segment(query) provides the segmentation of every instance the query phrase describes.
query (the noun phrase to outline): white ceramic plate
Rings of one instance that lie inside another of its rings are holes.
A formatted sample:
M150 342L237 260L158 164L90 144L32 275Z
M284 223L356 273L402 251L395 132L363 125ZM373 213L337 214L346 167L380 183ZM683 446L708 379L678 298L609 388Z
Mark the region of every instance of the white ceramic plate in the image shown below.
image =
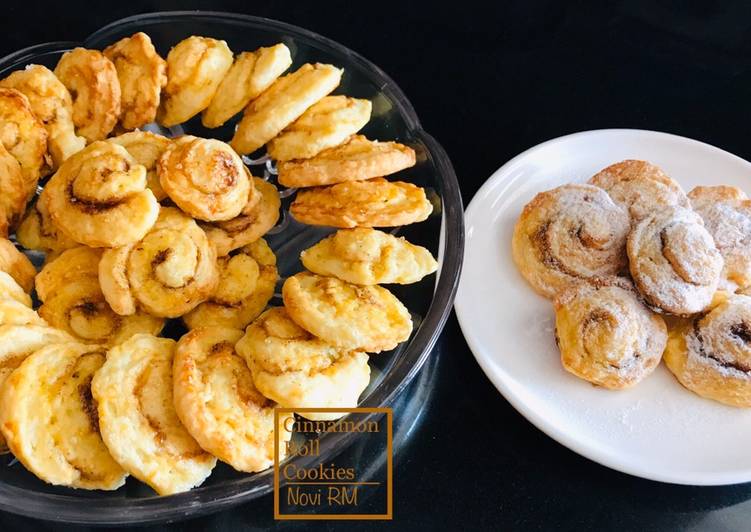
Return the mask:
M593 386L563 371L554 339L554 312L550 302L535 294L516 269L511 254L512 229L524 205L540 192L568 182L583 182L605 166L624 159L646 159L660 166L687 191L698 185L728 184L737 186L751 195L751 163L710 145L682 137L652 131L615 129L583 132L548 141L520 154L494 173L474 197L466 211L467 236L463 272L455 305L461 328L482 369L508 401L531 422L553 438L583 456L617 470L650 479L681 484L716 485L751 481L751 410L732 408L699 397L683 388L663 365L632 390L610 391Z

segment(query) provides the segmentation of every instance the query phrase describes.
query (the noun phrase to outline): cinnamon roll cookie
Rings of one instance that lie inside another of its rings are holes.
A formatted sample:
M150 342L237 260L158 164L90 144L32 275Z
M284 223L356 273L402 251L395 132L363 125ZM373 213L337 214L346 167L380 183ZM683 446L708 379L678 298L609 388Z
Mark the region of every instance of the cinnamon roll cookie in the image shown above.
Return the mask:
M232 254L218 259L219 281L217 287L209 299L184 316L183 320L189 328L221 326L243 329L264 310L274 293L278 277L275 255L264 239L260 239Z
M116 67L101 51L77 47L63 55L55 68L54 73L70 92L73 97L73 120L77 134L84 137L90 142L105 139L114 128L118 121L121 110L121 90Z
M94 377L91 388L97 406L101 435L112 456L129 473L150 486L161 496L186 491L202 483L211 474L217 459L203 450L180 422L174 407L173 394L173 362L176 341L144 334L135 336L128 341L108 351L106 361Z
M71 96L68 90L52 71L41 65L29 65L23 70L19 70L12 73L0 82L0 87L17 89L27 97L34 115L39 119L44 126L48 134L48 150L52 160L52 170L56 170L63 162L74 153L84 148L86 144L86 139L75 134L75 128L73 120L73 105Z
M37 183L40 177L47 174L49 170L47 155L47 148L48 134L42 123L34 114L28 98L20 91L10 88L0 88L0 141L8 152L18 161L23 179L23 195L26 201L35 193Z
M161 156L172 141L168 138L148 131L132 131L118 136L109 138L108 141L123 146L128 152L139 164L144 166L147 172L147 187L151 190L155 197L160 202L167 198L167 194L162 187L157 172L157 163Z
M703 219L705 228L711 234L718 249L724 260L722 275L721 288L733 292L737 289L751 285L751 201L742 190L731 186L717 186L705 187L701 186L693 189L688 195L693 208Z
M67 249L80 245L57 228L49 214L45 195L38 198L28 209L16 230L16 238L19 244L27 249L44 251L49 256L58 254Z
M335 278L319 276L308 272L302 272L288 278L284 283L282 293L285 306L289 315L299 326L332 345L352 350L379 352L392 349L409 338L413 326L409 311L391 292L379 286L365 286L355 285Z
M0 299L9 299L20 303L29 308L32 308L32 300L30 295L6 272L0 271Z
M226 221L200 224L209 240L214 246L219 256L224 256L234 250L256 241L263 236L277 224L280 214L281 201L278 191L274 185L262 179L254 177L249 199L239 216Z
M210 297L217 285L219 279L215 252L202 229L190 218L176 208L162 207L155 225L141 240L133 244L106 250L99 264L99 279L105 298L115 312L121 315L133 315L139 307L154 316L175 318L185 314Z
M0 238L0 270L7 273L22 287L25 292L31 292L34 284L34 278L37 272L34 266L28 258L20 251L16 247L12 242L4 238Z
M75 241L93 247L112 247L130 244L142 238L154 224L159 212L159 205L151 191L146 188L146 169L135 161L125 148L112 142L99 141L91 144L65 161L44 188L39 201L44 201L54 224Z
M628 210L633 220L638 221L655 212L671 206L689 207L688 199L679 184L668 176L658 167L646 161L634 160L625 160L609 166L599 172L590 179L590 183L606 190L614 201Z
M0 236L8 236L11 229L16 226L24 212L29 195L26 181L23 176L20 165L16 159L7 151L2 142L0 142L0 190L4 192L0 196Z
M671 331L664 357L667 366L681 384L698 395L729 405L741 407L751 407L751 297L743 295L731 295L727 297L717 298L708 312L685 321Z
M651 373L659 364L667 339L667 330L664 320L644 306L638 295L629 282L622 278L602 281L581 282L563 291L555 300L556 318L556 341L560 350L563 367L571 373L594 384L611 389L621 389L635 385Z
M625 246L630 224L629 216L625 209L615 204L605 191L592 185L582 184L567 184L539 194L525 206L515 227L512 244L514 260L520 272L538 293L548 298L554 298L560 291L579 280L617 275L626 268Z
M212 128L218 127L243 110L249 102L262 94L292 63L290 51L284 44L280 43L270 47L263 47L251 52L244 52L239 54L219 85L217 90L209 105L202 113L202 122L205 127Z
M637 224L629 235L627 245L630 271L636 285L649 305L666 313L683 316L700 312L709 305L718 286L723 266L723 259L716 247L712 236L707 232L699 215L691 210L680 207L670 207L654 213Z
M100 435L96 403L91 394L91 380L105 362L105 353L101 348L74 343L54 343L42 347L26 358L5 381L0 393L0 428L13 454L27 469L46 482L75 488L113 490L123 485L127 474L111 456Z
M142 32L137 32L131 36L124 38L104 49L103 53L112 63L116 70L121 90L121 110L120 123L124 129L129 130L142 127L147 124L154 121L160 101L160 92L167 82L166 63L156 51L148 35Z
M327 185L348 181L356 181L386 176L416 165L416 156L413 148L394 142L386 142L372 141L361 135L353 135L344 144L322 151L312 158L299 160L279 161L277 166L279 183L287 187L307 187Z
M278 79L262 94L247 106L230 144L238 153L245 154L251 153L261 147L281 133L284 129L301 116L305 111L332 91L339 85L343 71L331 65L321 64L305 64L294 72Z
M358 99L339 95L325 97L308 109L279 135L268 143L268 153L274 160L281 161L312 158L327 148L335 147L343 143L351 136L364 127L370 119L372 107L370 100Z
M265 396L288 408L351 408L357 406L359 397L370 382L370 371L367 355L361 351L336 347L312 335L294 322L283 307L275 307L266 311L247 328L245 335L236 345L237 352L245 359L252 374L255 385ZM299 415L314 420L328 420L341 418L345 413L304 412Z
M192 330L181 338L177 345L174 362L174 404L178 416L187 430L196 440L202 448L239 471L254 472L265 470L274 463L275 431L279 431L279 460L285 456L286 444L292 434L283 427L291 414L280 414L277 427L274 421L276 404L262 395L255 387L250 371L245 362L235 351L235 345L243 334L241 330L221 327L202 328Z
M433 208L423 189L410 183L400 182L389 182L381 177L364 181L345 182L330 186L301 190L290 208L290 212L297 221L310 225L322 225L342 228L365 227L393 227L424 221L432 212Z
M161 186L170 198L185 212L198 219L206 221L224 221L237 217L241 212L247 203L252 185L249 172L240 158L229 145L214 139L204 139L186 135L175 139L166 149L159 159L157 167Z
M157 116L158 122L167 128L183 123L208 107L221 82L233 63L233 54L225 41L204 37L192 36L176 44L167 55L167 82L162 94L162 101Z

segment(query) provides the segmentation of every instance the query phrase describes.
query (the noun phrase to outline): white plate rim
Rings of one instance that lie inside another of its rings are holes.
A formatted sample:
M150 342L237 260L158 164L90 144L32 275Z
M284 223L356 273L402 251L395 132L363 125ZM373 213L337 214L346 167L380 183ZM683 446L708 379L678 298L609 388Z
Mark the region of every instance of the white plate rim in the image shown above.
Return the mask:
M536 427L552 439L579 455L616 471L649 480L684 485L707 486L717 486L738 484L751 481L751 467L725 473L681 472L641 468L633 463L627 463L610 457L593 446L588 447L583 445L536 410L523 402L505 382L500 372L496 372L488 359L481 355L482 350L481 341L473 334L473 329L464 317L461 279L454 306L458 322L468 345L475 359L486 376L511 406ZM604 128L600 129L582 131L560 136L540 143L520 153L504 164L492 174L475 193L465 211L465 226L467 233L465 244L465 266L468 261L467 256L471 248L472 237L469 233L473 225L474 211L480 208L481 198L501 180L509 169L535 152L563 142L589 136L617 134L642 134L687 142L707 150L711 150L746 166L751 174L751 162L720 148L702 141L671 133L635 128Z

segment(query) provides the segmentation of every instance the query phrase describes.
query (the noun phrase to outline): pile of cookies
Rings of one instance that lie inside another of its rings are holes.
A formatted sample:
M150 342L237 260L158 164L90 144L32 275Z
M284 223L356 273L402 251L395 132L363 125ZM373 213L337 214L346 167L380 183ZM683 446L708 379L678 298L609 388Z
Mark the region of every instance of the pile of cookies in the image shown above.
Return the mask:
M751 407L751 202L741 190L728 186L696 187L686 195L679 184L654 165L644 161L627 160L609 166L592 177L587 184L569 184L538 194L523 210L513 234L513 257L521 273L538 293L553 301L556 313L556 339L564 368L578 377L612 390L633 386L651 373L662 359L681 384L697 394L732 406Z
M393 227L424 221L433 210L422 187L383 178L415 164L415 151L397 142L378 142L356 134L370 120L370 101L330 94L339 84L343 71L331 65L307 64L284 76L293 59L283 43L235 56L224 41L194 36L179 42L162 60L146 33L136 33L101 51L77 48L64 54L54 70L32 64L0 81L0 448L11 452L29 470L46 482L76 488L113 490L131 474L164 495L184 491L202 483L219 459L241 472L255 472L271 467L274 451L274 407L354 407L370 380L369 355L395 348L410 337L413 326L409 311L383 284L414 284L438 268L430 251L373 227ZM279 279L275 254L263 237L280 219L280 193L273 183L251 174L242 157L266 146L268 169L276 165L279 185L300 189L290 209L297 222L340 229L301 254L304 271L284 280L281 305L267 309ZM243 113L231 142L185 135L172 139L139 128L174 127L199 114L205 127L214 128ZM189 331L177 340L159 336L168 320L180 320ZM46 261L38 273L22 250L44 252ZM308 415L314 419L336 419L340 414ZM291 435L282 429L281 442Z

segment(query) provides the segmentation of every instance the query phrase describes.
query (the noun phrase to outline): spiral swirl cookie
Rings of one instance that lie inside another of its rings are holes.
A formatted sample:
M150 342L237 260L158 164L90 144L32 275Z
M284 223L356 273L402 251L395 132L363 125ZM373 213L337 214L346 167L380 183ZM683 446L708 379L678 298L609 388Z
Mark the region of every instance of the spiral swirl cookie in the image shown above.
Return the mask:
M202 483L210 474L217 460L202 449L180 422L173 403L173 361L175 344L173 340L146 335L138 335L108 351L106 361L93 379L91 389L97 404L101 435L114 459L128 472L151 487L161 496L186 491Z
M128 152L139 164L144 166L147 172L147 187L151 190L155 197L160 202L167 198L167 194L162 187L157 172L157 162L172 141L166 137L146 131L132 131L118 136L109 138L108 141L123 146Z
M300 326L323 340L338 347L369 352L379 352L395 348L398 344L408 339L412 331L412 321L408 310L391 292L379 286L364 286L356 285L334 278L320 276L307 272L301 272L287 279L283 286L283 300L289 316Z
M299 222L311 225L321 225L342 228L365 227L393 227L424 221L432 212L433 208L423 189L410 183L400 182L390 182L381 178L376 178L365 181L346 182L326 187L313 188L300 191L290 208L290 212Z
M220 326L243 329L264 310L274 293L278 277L275 255L264 239L259 239L229 256L218 258L219 284L209 299L184 316L183 320L189 328Z
M167 83L162 93L162 101L157 116L158 122L166 127L171 127L186 121L208 107L217 90L221 81L227 73L233 62L233 54L225 41L204 37L192 36L173 46L167 57Z
M235 345L242 336L242 330L220 327L195 329L181 338L177 346L174 362L174 402L176 411L185 428L196 440L202 448L239 471L252 472L262 471L270 467L274 461L275 430L279 430L279 459L284 458L286 449L285 443L292 435L284 427L285 421L292 416L288 414L279 415L279 424L275 428L274 415L275 403L265 397L256 389L249 369L244 361L235 351Z
M569 372L594 384L611 389L621 389L635 385L651 373L658 366L667 341L667 330L664 320L644 306L632 286L626 280L618 280L602 282L580 283L566 290L555 300L556 318L556 336L563 366Z
M278 79L262 94L247 106L230 143L237 152L243 154L251 153L261 147L281 133L284 129L297 119L309 108L336 88L341 80L342 70L331 65L319 64L305 64L294 72Z
M701 217L693 211L679 207L671 207L655 213L638 223L629 235L627 246L630 271L636 285L650 305L667 313L678 315L688 315L699 312L708 306L717 288L723 266L722 256L715 246L714 240L704 227Z
M357 181L386 176L416 165L416 156L413 148L394 142L384 142L372 141L361 135L353 135L348 141L340 145L323 151L309 159L286 161L279 161L277 166L279 183L287 187L307 187L327 185L348 181Z
M289 316L284 307L276 307L266 311L247 328L245 336L237 343L236 350L245 360L252 373L255 385L263 394L287 408L351 408L357 406L359 397L369 383L370 373L367 356L364 352L335 347L315 337L297 325ZM303 412L301 416L316 420L328 420L341 418L345 413Z
M49 214L46 201L39 197L28 209L16 230L16 238L19 244L27 249L40 250L46 252L48 256L58 254L63 251L80 245L56 227Z
M158 161L158 173L161 185L169 197L185 212L198 219L206 221L225 221L236 217L240 214L247 203L252 183L247 169L240 158L229 145L215 139L204 139L186 135L175 139L166 149Z
M616 275L626 268L625 246L630 224L628 213L613 202L606 192L592 185L580 184L568 184L539 194L525 206L515 227L512 244L514 260L520 272L540 295L551 298L570 285L582 279Z
M679 184L668 176L658 167L646 161L634 160L626 160L606 167L590 179L590 183L606 190L614 201L628 210L633 220L638 221L653 213L671 206L689 207L688 199Z
M28 98L31 109L44 126L48 134L47 148L52 159L52 170L56 170L68 157L84 148L86 144L86 139L75 134L75 127L73 121L73 105L71 96L67 89L51 70L41 65L29 65L23 70L19 70L12 73L0 82L0 87L11 88L20 91Z
M370 119L372 107L370 100L352 98L342 95L325 97L312 106L278 136L268 143L268 154L277 161L287 161L295 159L305 159L313 157L326 149L338 146L365 126Z
M388 284L408 284L417 282L437 270L437 263L429 251L422 247L411 244L404 237L398 238L390 234L369 228L356 228L354 229L343 229L320 241L312 247L303 251L300 257L304 267L316 274L335 277L351 283L365 285Z
M688 194L692 207L703 219L705 228L712 236L717 247L724 260L721 285L720 287L734 292L737 288L751 285L751 202L743 191L735 187L727 186L715 186L711 187L696 187Z
M123 485L127 474L111 456L100 435L97 408L91 394L91 380L105 361L105 354L100 348L74 343L60 343L44 346L24 360L5 382L0 393L0 427L14 456L29 470L47 483L86 489L114 490Z
M34 278L37 272L35 268L28 258L20 251L16 247L12 242L4 238L0 238L0 270L7 273L22 287L25 292L30 292L34 284Z
M48 135L42 123L34 114L28 98L21 92L15 89L5 88L0 88L0 141L8 152L18 161L24 181L24 193L27 200L36 190L36 186L40 177L47 174L49 169L46 158Z
M114 247L132 243L142 238L155 223L159 210L159 205L151 191L146 188L146 169L132 158L125 148L114 143L101 141L91 144L65 161L43 190L40 201L45 201L53 223L68 236L80 243L93 247Z
M253 194L239 216L227 221L201 224L209 240L214 246L219 256L224 256L237 249L256 241L274 227L279 219L281 203L279 193L274 185L259 178L253 178Z
M218 127L243 110L249 102L262 94L292 63L290 51L285 45L280 43L270 47L263 47L251 52L244 52L240 53L219 85L217 90L209 105L202 113L202 122L205 127L212 128Z
M142 32L137 32L131 36L120 40L108 47L103 52L104 56L110 60L115 67L121 91L121 109L120 122L123 128L128 130L142 127L147 124L154 121L160 101L160 92L167 82L166 63L156 51L148 35Z
M102 52L78 47L63 55L55 68L54 73L70 92L73 97L73 120L77 134L84 137L90 142L104 139L114 128L118 121L121 110L121 90L117 72L114 65Z
M26 181L23 176L20 165L16 159L7 150L0 141L0 189L3 193L0 197L0 236L8 236L11 228L16 226L24 212L28 196L28 191Z
M743 295L731 295L727 298L718 298L708 312L672 330L664 357L667 366L681 384L698 395L729 405L741 407L751 407L751 297Z
M153 228L136 244L105 250L99 265L99 278L102 290L107 301L115 312L122 315L133 315L138 306L153 316L166 317L180 317L210 297L217 285L219 277L216 262L216 254L205 234L195 222L177 209L163 207Z

